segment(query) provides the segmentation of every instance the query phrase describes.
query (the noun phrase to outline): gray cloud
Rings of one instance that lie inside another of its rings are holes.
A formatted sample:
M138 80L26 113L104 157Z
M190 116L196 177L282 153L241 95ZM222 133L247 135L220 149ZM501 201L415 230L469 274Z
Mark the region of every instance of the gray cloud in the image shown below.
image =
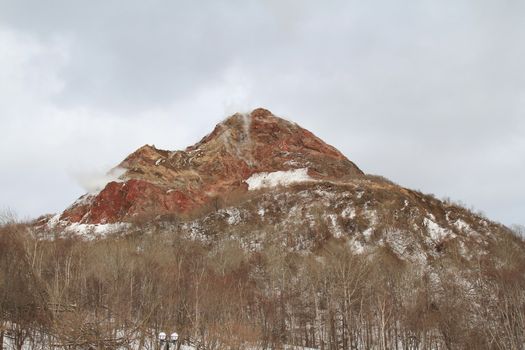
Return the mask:
M178 149L196 141L226 115L261 105L306 127L341 150L367 172L385 175L402 185L460 200L507 224L525 222L525 187L520 184L525 167L525 71L521 68L524 60L525 5L521 2L464 1L334 1L322 4L314 1L235 1L215 2L165 1L141 2L117 0L83 3L60 0L47 1L0 1L0 121L4 135L0 140L2 172L0 176L0 206L10 206L24 216L61 210L83 192L69 174L113 167L141 144L154 143L159 147Z

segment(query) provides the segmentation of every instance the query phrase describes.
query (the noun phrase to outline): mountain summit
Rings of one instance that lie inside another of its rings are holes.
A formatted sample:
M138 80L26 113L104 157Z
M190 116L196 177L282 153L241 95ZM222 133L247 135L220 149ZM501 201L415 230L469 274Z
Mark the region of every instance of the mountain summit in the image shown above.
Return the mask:
M95 224L127 221L136 216L153 214L184 213L195 209L229 192L240 190L248 190L249 184L247 180L253 175L259 173L290 172L291 178L301 175L304 179L342 181L358 176L362 176L363 172L340 152L324 142L310 132L293 123L275 116L268 110L259 108L248 114L235 114L217 125L213 131L199 142L183 151L173 151L161 150L149 145L143 146L128 156L118 167L124 170L118 181L110 182L98 194L87 194L82 197L62 214L61 220L80 223Z

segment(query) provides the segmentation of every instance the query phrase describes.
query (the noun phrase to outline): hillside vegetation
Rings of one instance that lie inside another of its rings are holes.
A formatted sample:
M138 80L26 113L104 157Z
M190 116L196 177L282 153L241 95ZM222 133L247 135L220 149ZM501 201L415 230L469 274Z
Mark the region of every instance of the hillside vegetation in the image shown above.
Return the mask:
M207 216L209 238L193 236L197 221L183 218L152 222L138 222L121 232L116 232L104 238L90 240L56 231L47 233L47 240L37 236L43 233L21 223L5 223L0 230L0 281L1 335L12 339L20 350L23 344L32 348L90 349L144 348L159 330L176 329L183 340L206 349L282 348L285 343L323 349L521 349L524 343L525 259L522 240L509 232L503 233L497 243L485 245L485 253L466 259L458 254L433 254L427 265L403 260L390 245L370 244L366 250L356 252L346 237L334 238L321 215L316 219L310 233L310 249L298 249L295 241L287 240L289 228L292 234L299 228L283 227L280 235L269 234L250 247L242 237L249 234L248 225L256 232L260 223L254 221L240 229L219 209Z

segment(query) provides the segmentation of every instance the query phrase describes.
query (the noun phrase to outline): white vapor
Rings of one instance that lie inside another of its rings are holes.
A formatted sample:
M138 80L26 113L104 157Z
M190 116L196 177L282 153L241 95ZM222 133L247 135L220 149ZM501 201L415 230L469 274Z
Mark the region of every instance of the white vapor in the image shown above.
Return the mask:
M108 172L92 171L91 172L77 173L75 176L75 178L79 184L87 193L91 194L95 194L101 191L108 183L116 181L122 181L120 177L126 172L126 169L118 167L115 167Z

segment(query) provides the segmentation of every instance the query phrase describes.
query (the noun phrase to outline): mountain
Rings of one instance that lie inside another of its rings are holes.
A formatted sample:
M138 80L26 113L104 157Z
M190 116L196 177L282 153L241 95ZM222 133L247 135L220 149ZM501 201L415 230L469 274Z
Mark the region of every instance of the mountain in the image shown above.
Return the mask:
M293 250L313 250L332 238L344 240L354 252L360 253L374 247L386 247L401 259L425 264L446 252L467 260L486 253L489 245L495 244L508 229L460 206L399 186L380 176L367 175L336 149L296 124L280 118L260 107L249 114L235 114L217 125L213 131L196 144L181 151L167 151L146 145L133 152L116 167L122 173L116 181L109 182L100 192L82 196L61 214L49 220L48 226L75 230L81 233L104 234L127 223L171 221L170 231L176 229L189 238L210 241L235 236L249 249L262 249L264 242L280 240Z
M248 190L246 180L254 174L266 172L306 170L305 177L320 180L342 181L364 174L360 169L334 148L328 145L308 131L295 124L275 116L265 109L256 109L250 115L236 114L215 127L214 131L199 142L183 151L173 151L159 150L153 146L145 145L128 156L118 167L125 170L119 181L111 182L97 194L86 194L65 211L59 219L67 221L90 224L110 223L126 221L134 217L149 214L182 213L193 210L209 202L215 198L237 190Z
M455 203L403 187L380 176L366 174L340 152L306 130L261 108L247 114L235 114L221 123L201 141L183 151L168 151L145 145L131 154L111 171L115 178L96 193L85 194L60 214L42 218L30 226L0 226L0 280L14 283L0 283L1 306L5 311L4 324L23 325L10 329L13 339L40 332L54 344L77 348L143 348L145 343L154 345L157 332L177 330L182 341L201 349L290 349L294 348L339 349L522 349L525 342L525 241L505 227Z

